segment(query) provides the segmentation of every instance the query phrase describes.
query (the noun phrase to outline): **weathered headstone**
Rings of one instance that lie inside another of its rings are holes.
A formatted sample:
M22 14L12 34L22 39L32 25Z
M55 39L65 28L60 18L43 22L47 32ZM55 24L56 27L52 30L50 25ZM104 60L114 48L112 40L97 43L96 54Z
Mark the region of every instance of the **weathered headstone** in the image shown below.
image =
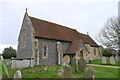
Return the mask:
M6 61L6 65L11 65L12 63L12 61L10 60L8 61Z
M71 63L71 65L75 70L76 66L76 58L72 58Z
M72 78L72 68L68 66L64 66L63 69L63 77L66 78Z
M76 60L76 65L78 65L78 63L79 57L74 57Z
M118 56L115 56L115 60L118 61L120 61L120 56L116 55Z
M102 64L106 64L107 62L107 61L106 57L102 57Z
M120 61L120 56L118 56L118 61Z
M93 80L96 78L96 72L92 66L88 67L87 67L84 72L84 78L89 78Z
M8 71L4 62L4 59L2 55L1 54L1 58L2 64L6 73L6 75L9 79L9 76Z
M20 70L17 70L15 74L14 75L14 80L16 80L18 78L22 78L22 74L21 74Z
M67 54L65 57L64 55L63 61L63 65L68 65L70 62L70 58Z
M80 71L84 71L86 67L87 62L86 61L85 59L81 58L78 60L78 70Z
M112 57L114 56L110 57L110 63L112 64L116 64L115 61L114 57Z
M118 61L118 56L115 56L115 60Z

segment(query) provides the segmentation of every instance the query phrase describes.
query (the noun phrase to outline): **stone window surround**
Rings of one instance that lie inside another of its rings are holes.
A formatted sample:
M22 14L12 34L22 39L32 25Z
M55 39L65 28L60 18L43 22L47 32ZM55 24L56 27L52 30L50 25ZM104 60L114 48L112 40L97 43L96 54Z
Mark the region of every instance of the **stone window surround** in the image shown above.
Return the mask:
M59 66L61 62L60 60L61 52L62 48L61 43L60 41L57 41L57 46L58 58L58 62Z
M42 52L42 58L48 58L48 46L45 42L43 45ZM46 57L44 54L44 47L46 47Z

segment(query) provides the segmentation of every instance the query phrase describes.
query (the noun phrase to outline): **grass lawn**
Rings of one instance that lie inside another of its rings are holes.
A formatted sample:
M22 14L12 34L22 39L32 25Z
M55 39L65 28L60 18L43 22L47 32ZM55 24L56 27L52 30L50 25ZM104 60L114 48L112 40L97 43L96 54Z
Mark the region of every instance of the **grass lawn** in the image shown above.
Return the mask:
M2 73L2 61L0 59L0 77Z
M107 64L102 64L102 61L98 59L91 61L90 64L94 64L105 65L118 66L120 66L120 61L116 61L116 64L112 65L114 64L110 64L109 60L107 60Z
M61 78L57 76L57 74L61 66L59 65L49 65L51 66L36 66L32 68L28 68L20 69L20 70L22 73L22 77L25 78ZM99 78L118 78L118 68L113 68L99 67L93 66L93 67L96 71L96 77ZM83 72L78 73L74 71L76 70L72 69L74 79L75 78L83 78ZM13 70L9 67L11 66L7 66L10 77L11 78L13 78L14 75L16 70ZM3 76L5 79L6 75L5 77L5 72L6 71L2 70L3 72ZM43 69L46 67L47 69L48 70Z
M118 78L118 68L111 68L107 67L109 68L105 67L93 66L93 67L96 71L96 77L99 78Z

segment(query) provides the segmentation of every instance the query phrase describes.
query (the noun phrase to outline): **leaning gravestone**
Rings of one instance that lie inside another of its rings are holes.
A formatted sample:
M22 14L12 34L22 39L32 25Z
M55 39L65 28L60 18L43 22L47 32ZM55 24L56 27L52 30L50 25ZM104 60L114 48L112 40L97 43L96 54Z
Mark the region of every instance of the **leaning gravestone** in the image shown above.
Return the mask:
M2 63L2 64L6 73L6 75L9 79L9 76L8 71L4 62L4 59L2 55L0 56Z
M75 70L76 66L76 58L72 58L71 63L71 65Z
M63 77L66 78L72 78L72 68L68 66L64 66L63 69Z
M85 59L81 58L78 60L78 70L80 71L84 71L86 67L87 62L86 61Z
M14 75L14 80L17 80L17 78L22 78L22 75L20 71L18 69Z
M87 67L84 72L84 78L86 78L95 79L96 77L96 72L92 66L88 67Z
M64 55L63 61L63 65L68 65L70 62L70 58L67 54L65 57Z
M112 64L116 64L115 61L114 57L112 57L114 56L110 57L110 63Z
M107 62L107 58L106 57L102 57L102 64L106 64Z

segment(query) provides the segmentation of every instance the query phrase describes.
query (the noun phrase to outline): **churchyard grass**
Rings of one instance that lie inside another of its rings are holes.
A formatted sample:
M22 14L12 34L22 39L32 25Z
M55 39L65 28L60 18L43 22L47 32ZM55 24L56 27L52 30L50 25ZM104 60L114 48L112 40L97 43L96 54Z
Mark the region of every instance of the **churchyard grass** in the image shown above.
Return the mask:
M96 71L96 77L99 78L118 78L118 68L115 68L105 67L93 66L93 67Z
M29 68L19 69L22 73L22 77L25 78L61 78L57 76L58 72L61 67L60 65L51 65L49 66L34 66L33 68ZM118 68L110 68L102 67L94 66L92 67L96 70L96 74L97 78L118 78ZM73 77L74 78L83 78L83 72L78 73L74 71L76 70L74 69L72 69ZM10 77L11 78L13 78L14 74L15 74L16 70L12 70L10 66L7 66ZM7 77L5 75L5 71L3 69L3 77ZM45 69L46 67L46 71ZM88 65L87 66L88 68Z
M2 71L2 61L0 59L0 73ZM0 74L0 75L1 75L2 74Z
M89 63L92 64L105 65L116 66L120 66L120 61L116 61L116 64L110 64L109 60L107 60L107 64L102 64L102 61L98 59L94 60Z

